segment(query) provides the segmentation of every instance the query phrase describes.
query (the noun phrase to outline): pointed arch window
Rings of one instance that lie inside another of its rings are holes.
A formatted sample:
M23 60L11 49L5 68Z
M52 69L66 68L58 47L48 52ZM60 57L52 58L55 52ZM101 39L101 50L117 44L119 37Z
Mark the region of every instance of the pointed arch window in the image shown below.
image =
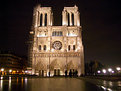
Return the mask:
M40 26L42 26L42 19L43 15L41 13L40 15Z
M73 12L71 18L72 16L72 26L74 26L74 15Z
M45 15L45 26L47 26L47 12Z

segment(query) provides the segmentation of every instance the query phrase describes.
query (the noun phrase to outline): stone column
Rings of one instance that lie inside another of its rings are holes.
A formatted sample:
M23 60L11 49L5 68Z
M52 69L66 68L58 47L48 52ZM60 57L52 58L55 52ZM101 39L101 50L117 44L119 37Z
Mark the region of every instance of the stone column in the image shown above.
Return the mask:
M36 10L33 16L33 23L35 27L37 27L37 23L38 13Z
M45 13L42 13L43 17L42 20L43 18L42 22L42 26L45 26Z
M72 26L72 13L69 13L70 21L70 26Z
M37 26L40 26L40 12L38 10L37 14L38 12L36 19L37 17Z
M67 25L66 16L66 12L64 10L62 13L63 18L62 16L62 25Z
M75 12L74 15L74 24L76 27L77 23L77 12Z
M77 26L80 26L80 14L81 13L77 12Z
M49 11L47 14L47 25L52 25L50 24L51 22L50 21L51 15Z
M50 24L52 27L53 23L53 13L51 13L50 16Z

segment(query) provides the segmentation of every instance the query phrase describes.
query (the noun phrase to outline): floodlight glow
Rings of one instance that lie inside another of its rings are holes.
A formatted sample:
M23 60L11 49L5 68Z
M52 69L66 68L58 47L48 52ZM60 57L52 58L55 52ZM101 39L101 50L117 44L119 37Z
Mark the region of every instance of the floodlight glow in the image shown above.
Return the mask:
M32 31L30 31L30 34L34 34L34 32Z
M78 36L75 34L70 33L70 34L67 35L69 36Z
M116 70L119 71L121 70L121 68L119 67L117 67Z
M102 71L105 75L106 71L104 68Z
M11 68L9 71L10 72L12 72Z
M111 72L114 73L114 71Z
M98 74L102 72L100 71L99 69L97 72Z
M113 70L110 68L107 70L110 72Z
M52 52L54 52L54 49L51 49Z
M1 71L4 71L4 68L1 68Z
M28 71L25 71L26 74Z

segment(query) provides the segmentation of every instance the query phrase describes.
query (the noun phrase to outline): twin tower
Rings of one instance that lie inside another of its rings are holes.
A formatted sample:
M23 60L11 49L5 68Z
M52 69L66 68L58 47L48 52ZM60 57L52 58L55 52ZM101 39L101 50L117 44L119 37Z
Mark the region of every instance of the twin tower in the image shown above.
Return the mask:
M40 5L39 5L35 7L34 10L34 25L35 27L42 26L53 26L53 15L51 7L40 7ZM71 26L80 26L80 15L78 9L79 8L75 5L74 7L64 7L64 10L62 12L62 25Z
M32 74L34 74L42 76L52 76L67 75L74 74L79 76L83 74L84 74L84 56L82 40L82 28L80 25L80 15L77 6L71 7L64 7L64 9L62 12L62 26L53 26L53 14L51 8L52 7L42 7L39 5L34 8L33 16L33 20L32 31L29 33L33 36L31 44L29 48L30 49L29 56L30 60L32 63Z

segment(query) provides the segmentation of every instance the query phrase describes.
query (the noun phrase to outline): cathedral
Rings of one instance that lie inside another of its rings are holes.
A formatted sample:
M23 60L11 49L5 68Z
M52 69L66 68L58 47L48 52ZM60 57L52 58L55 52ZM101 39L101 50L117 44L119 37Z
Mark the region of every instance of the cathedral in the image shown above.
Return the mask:
M62 25L60 26L54 26L53 23L53 15L52 8L50 7L41 7L41 5L36 5L38 6L34 7L33 16L33 20L32 31L30 31L30 33L32 36L32 40L31 45L29 48L29 56L30 60L32 63L32 74L35 74L41 76L62 76L66 73L68 76L70 72L72 73L76 71L78 76L83 75L84 73L84 53L82 41L82 28L80 25L80 14L76 5L73 7L64 7L63 11L62 12Z

